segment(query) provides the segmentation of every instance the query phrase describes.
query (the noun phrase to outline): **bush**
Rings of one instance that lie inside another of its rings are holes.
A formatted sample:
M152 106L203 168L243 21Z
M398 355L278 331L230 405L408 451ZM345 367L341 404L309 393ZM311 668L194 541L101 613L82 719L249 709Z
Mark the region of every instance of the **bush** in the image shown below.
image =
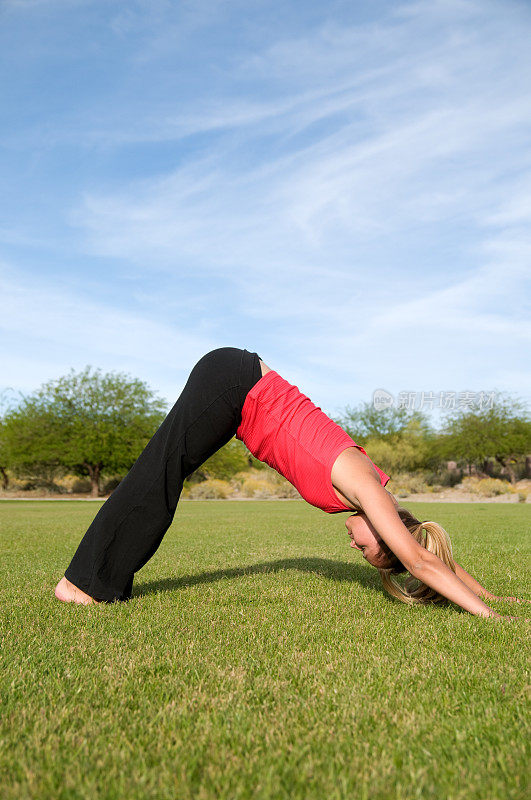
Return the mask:
M258 498L273 497L291 499L301 497L293 485L282 476L269 466L264 464L261 469L250 468L249 470L239 472L232 477L231 484L234 489L240 492L247 497L254 497Z
M190 487L188 495L189 499L226 499L232 492L232 488L229 482L218 479L209 479Z
M437 491L436 487L427 485L426 473L410 473L405 472L397 474L391 478L386 487L391 493L398 497L404 497L410 494L420 493L424 492Z
M64 489L56 483L45 479L41 479L37 477L19 481L13 481L10 488L18 488L23 491L32 491L39 490L48 494L60 494L64 493Z
M244 470L249 465L248 451L244 444L239 440L234 438L226 444L206 460L190 477L193 484L195 478L199 477L200 480L211 479L230 480L234 474Z
M370 459L388 474L399 473L411 473L415 470L428 466L430 459L430 447L420 436L411 434L395 437L392 441L376 438L368 439L364 447Z
M266 478L269 481L273 488L274 492L274 496L284 499L300 499L300 495L296 488L284 477L269 467Z
M101 490L104 495L112 493L117 487L120 483L124 476L111 476L103 480Z
M275 495L275 488L268 480L260 480L250 477L241 484L241 492L245 497L264 498L269 498Z
M470 492L485 497L490 497L513 492L512 486L505 481L495 478L487 478L479 479L471 477L464 478L462 484Z
M67 474L56 480L57 485L64 491L68 493L87 493L91 491L91 483L89 479L70 474Z
M259 471L254 469L249 469L247 470L240 471L233 475L230 481L232 487L237 490L241 489L244 482L250 477L256 477L259 473Z
M456 469L450 470L445 467L442 467L427 474L426 479L427 483L434 486L437 485L441 487L453 487L461 482L462 476L461 471Z
M87 493L91 492L92 488L91 481L87 478L77 477L77 479L72 483L72 487L70 491L74 493Z

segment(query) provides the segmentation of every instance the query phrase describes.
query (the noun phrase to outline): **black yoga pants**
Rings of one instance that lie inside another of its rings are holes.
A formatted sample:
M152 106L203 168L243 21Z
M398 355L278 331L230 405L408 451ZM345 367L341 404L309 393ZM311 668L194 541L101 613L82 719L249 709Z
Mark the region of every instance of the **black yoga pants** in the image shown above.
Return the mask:
M153 556L172 521L185 478L234 436L241 421L241 412L247 393L262 376L258 353L231 347L224 347L212 351L202 357L194 367L179 398L126 476L100 509L84 536L65 574L66 578L95 599L105 601L126 600L131 596L134 574Z

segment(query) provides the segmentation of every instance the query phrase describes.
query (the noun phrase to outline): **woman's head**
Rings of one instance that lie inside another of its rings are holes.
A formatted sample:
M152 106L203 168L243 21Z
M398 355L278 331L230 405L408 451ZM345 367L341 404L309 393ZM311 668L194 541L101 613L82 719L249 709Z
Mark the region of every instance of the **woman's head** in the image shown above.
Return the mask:
M366 516L362 513L358 513L347 518L346 523L347 530L351 540L351 547L361 551L364 558L372 565L378 568L385 568L391 565L387 553L391 555L391 552L372 525Z
M363 512L349 517L346 522L347 531L351 539L351 546L362 551L365 559L379 570L384 588L394 597L409 604L447 601L444 597L409 574L403 585L396 579L396 575L407 572L405 567L381 538ZM419 544L436 555L455 573L455 563L453 559L451 543L447 532L439 525L432 521L420 521L405 508L398 506L397 511L401 520Z

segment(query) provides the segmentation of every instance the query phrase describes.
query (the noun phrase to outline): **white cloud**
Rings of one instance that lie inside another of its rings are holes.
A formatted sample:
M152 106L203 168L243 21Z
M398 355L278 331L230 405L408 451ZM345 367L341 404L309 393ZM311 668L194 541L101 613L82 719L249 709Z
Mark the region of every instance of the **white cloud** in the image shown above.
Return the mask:
M203 274L226 275L227 284L240 293L245 314L260 326L274 325L276 346L299 350L305 363L340 373L352 349L380 357L386 344L402 338L403 346L435 351L459 345L475 352L510 336L514 347L530 335L527 323L512 316L522 295L528 251L520 236L498 230L501 224L514 224L525 218L531 181L517 176L524 150L523 132L531 125L531 106L521 74L531 75L527 38L501 6L442 2L434 4L411 4L389 21L345 30L330 24L308 37L280 42L239 66L262 80L284 76L283 92L274 101L231 104L230 96L223 112L211 106L202 117L183 116L182 130L228 128L233 133L218 140L211 152L164 177L131 185L116 194L88 195L78 215L97 253L149 261L161 269L179 273L190 259ZM469 226L474 242L458 253L460 263L436 274L424 274L419 265L398 273L394 268L394 241L411 235L429 255L431 232L451 231L456 222ZM386 241L384 268L374 269L366 254ZM436 360L450 372L453 353L442 353ZM279 147L263 151L262 137L273 136ZM392 369L392 357L383 356L382 368ZM251 147L253 159L240 157Z
M113 135L149 140L177 137L224 128L233 131L208 148L207 155L187 161L185 167L166 176L107 195L89 194L78 216L91 231L96 252L145 258L148 250L156 260L180 250L212 262L248 265L252 252L269 260L281 244L288 260L297 252L327 250L335 240L355 242L358 235L381 235L414 221L431 221L462 213L492 213L499 200L501 174L518 164L519 153L505 152L502 167L488 156L531 124L531 104L522 75L522 63L531 76L526 36L498 4L488 4L489 14L476 3L410 4L390 21L344 29L328 24L306 39L287 40L240 64L232 79L236 85L244 73L265 81L278 73L286 79L282 91L272 100L260 102L231 97L202 100L173 116L158 111L145 129L133 127ZM474 16L474 28L455 29L455 16ZM274 137L277 145L272 151L262 148L263 136ZM308 88L314 70L321 76L318 87ZM313 125L327 122L321 133L312 133ZM512 43L510 61L506 42L510 35ZM430 36L418 37L419 29L427 30ZM252 160L241 156L251 150Z
M401 380L449 381L470 379L484 388L493 355L504 363L499 378L526 386L521 349L529 334L524 301L531 248L523 230L531 213L531 153L527 136L531 125L529 29L530 15L524 6L514 3L439 0L429 3L391 4L388 15L360 25L327 22L298 36L287 34L252 55L244 47L216 66L224 75L223 89L213 91L208 79L184 99L167 92L142 97L142 108L130 98L113 106L108 96L39 133L51 148L77 142L112 159L112 152L142 155L142 146L173 143L175 158L160 161L143 179L112 176L99 188L94 180L69 217L86 253L111 259L142 276L137 294L145 310L142 314L113 309L113 304L42 287L30 295L29 312L12 280L5 326L20 337L34 319L49 341L59 346L73 326L72 352L86 353L91 319L102 321L91 345L100 358L142 366L155 361L159 376L177 351L198 355L219 344L232 317L266 359L331 408L387 382L402 390ZM182 32L169 26L164 3L157 5L146 39L139 41L137 59L151 69L159 57L165 69L151 73L154 86L170 72L165 61ZM192 329L165 324L156 317L156 302L169 303L171 280L188 283L184 300L197 315ZM114 19L114 32L125 37L140 27L147 6ZM202 3L195 18L189 6L189 30L209 17ZM215 307L210 306L209 282L220 288Z
M138 377L151 380L153 388L158 389L169 398L174 397L176 389L182 387L190 369L203 354L219 346L216 334L210 329L207 321L199 322L192 333L177 321L172 326L145 316L117 308L115 304L108 304L103 296L99 301L51 285L45 280L33 280L30 285L10 267L3 265L1 269L2 314L0 318L0 329L5 342L9 336L9 347L3 347L1 358L4 385L31 390L42 382L65 372L71 367L79 369L87 365L128 372Z

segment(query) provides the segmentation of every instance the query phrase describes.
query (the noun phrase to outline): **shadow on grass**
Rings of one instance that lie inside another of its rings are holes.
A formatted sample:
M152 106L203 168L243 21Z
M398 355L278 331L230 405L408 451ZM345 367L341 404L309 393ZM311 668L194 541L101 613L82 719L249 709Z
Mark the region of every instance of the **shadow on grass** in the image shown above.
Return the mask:
M213 583L220 580L238 578L246 575L272 573L288 570L296 570L312 573L334 581L355 582L365 587L373 590L379 588L379 579L373 571L359 565L315 557L306 558L291 558L254 564L243 567L229 568L200 573L195 575L187 575L177 578L169 578L136 584L133 590L133 597L151 594L158 592L176 590L207 583Z

